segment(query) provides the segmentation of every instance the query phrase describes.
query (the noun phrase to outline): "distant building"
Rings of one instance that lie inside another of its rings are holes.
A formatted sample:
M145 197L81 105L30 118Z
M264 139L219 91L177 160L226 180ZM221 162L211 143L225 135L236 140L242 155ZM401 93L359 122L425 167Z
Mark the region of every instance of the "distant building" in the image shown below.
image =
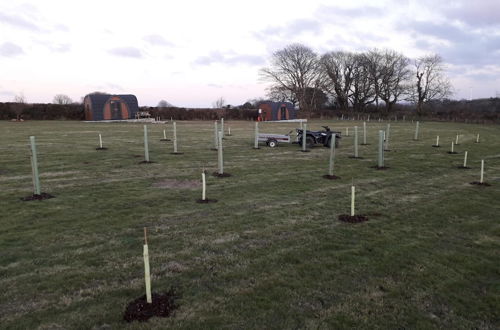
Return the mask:
M259 112L259 116L258 121L269 121L286 120L297 119L297 111L291 102L281 102L265 101L258 105Z
M133 95L121 95L99 94L89 94L84 97L85 120L91 121L108 120L116 120L133 119L139 111L139 108L137 98Z

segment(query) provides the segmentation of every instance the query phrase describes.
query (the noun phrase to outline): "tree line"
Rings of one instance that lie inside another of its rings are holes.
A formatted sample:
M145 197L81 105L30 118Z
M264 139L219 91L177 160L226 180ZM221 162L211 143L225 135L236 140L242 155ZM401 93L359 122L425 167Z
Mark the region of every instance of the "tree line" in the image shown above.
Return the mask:
M452 86L445 74L444 60L437 54L427 55L413 60L401 53L389 49L383 50L375 49L363 52L332 51L319 55L310 48L301 44L292 44L273 53L270 62L270 66L260 69L262 79L271 83L268 89L268 97L275 100L292 102L310 114L323 108L326 102L330 101L334 108L341 110L352 109L362 111L373 104L378 110L389 113L398 102L405 101L414 103L418 115L423 114L425 105L431 101L444 99L452 94Z

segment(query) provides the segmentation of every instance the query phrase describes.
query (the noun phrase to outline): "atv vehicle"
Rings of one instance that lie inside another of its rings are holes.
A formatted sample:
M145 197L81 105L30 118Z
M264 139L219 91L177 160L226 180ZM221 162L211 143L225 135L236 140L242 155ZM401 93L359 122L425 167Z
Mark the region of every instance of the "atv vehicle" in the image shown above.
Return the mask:
M330 147L333 135L335 138L335 147L339 147L339 139L341 139L341 132L333 131L332 132L328 126L321 126L325 129L321 131L312 131L306 130L306 144L307 148L312 148L316 144L322 144L326 147ZM300 145L302 145L303 129L296 129L297 133L297 140Z

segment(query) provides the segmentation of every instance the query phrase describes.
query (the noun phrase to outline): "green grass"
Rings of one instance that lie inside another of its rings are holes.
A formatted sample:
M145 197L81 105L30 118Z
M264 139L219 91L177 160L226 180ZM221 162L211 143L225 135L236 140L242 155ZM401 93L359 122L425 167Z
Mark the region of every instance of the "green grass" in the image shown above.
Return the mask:
M317 146L309 153L301 153L297 144L253 150L253 122L225 122L233 134L224 140L225 171L233 175L227 179L208 176L207 198L219 200L213 204L197 204L195 200L201 198L201 188L157 188L152 185L168 179L201 181L202 168L211 173L217 170L217 155L213 148L213 122L178 122L179 150L184 155L171 155L173 142L160 142L165 125L149 125L151 164L139 164L143 159L143 125L71 122L31 122L20 123L0 122L0 329L97 329L232 328L340 328L402 328L491 329L500 327L500 127L446 123L421 122L419 141L413 141L414 123L391 122L391 151L386 153L386 171L375 171L378 130L386 128L386 123L368 122L368 145L359 147L361 159L351 159L354 127L363 123L351 121L313 121L307 128L316 129L325 124L343 131L349 126L350 137L343 138L337 153L335 172L342 179L333 181L321 178L328 170L328 149ZM121 318L128 302L144 294L142 249L143 227L147 226L153 291L162 292L173 286L181 291L180 309L169 319L152 318L148 323L125 323ZM19 199L32 193L28 143L29 135L36 135L42 191L57 196L49 200L24 202ZM340 223L336 217L350 211L350 187L352 180L357 188L356 212L368 215L370 221L359 224ZM297 125L289 123L264 123L259 126L262 133L286 133ZM486 162L485 180L493 186L479 187L468 184L479 179L480 159ZM446 154L457 133L462 134L457 155ZM457 169L462 163L464 150L468 150L470 170ZM97 151L98 133L102 132L106 151ZM442 148L431 148L439 134ZM476 134L481 133L481 144L474 143Z

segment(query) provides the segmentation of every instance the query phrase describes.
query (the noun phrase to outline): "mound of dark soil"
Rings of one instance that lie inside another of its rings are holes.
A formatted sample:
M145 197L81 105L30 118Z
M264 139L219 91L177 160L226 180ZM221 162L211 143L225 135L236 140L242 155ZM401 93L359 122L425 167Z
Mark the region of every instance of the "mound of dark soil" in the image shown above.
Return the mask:
M146 160L139 162L139 164L150 164L155 162L152 161L144 161Z
M362 215L355 215L353 216L345 214L341 214L343 215L339 215L338 219L341 221L351 223L358 223L368 221L368 219L366 216Z
M176 155L181 155L184 153L180 152L172 152L169 154Z
M160 139L160 141L171 141L171 139Z
M456 168L461 169L472 169L469 167L459 166Z
M43 200L53 198L55 198L56 197L52 195L47 193L42 193L40 194L35 194L25 197L21 198L22 201L28 201L39 200Z
M232 175L228 173L223 173L221 174L217 172L214 172L213 175L215 177L223 178L225 177L229 177Z
M473 185L486 186L491 186L491 184L484 182L480 183L482 182L475 181L473 182L469 183Z
M123 318L126 322L131 322L135 320L142 322L148 321L151 317L167 317L172 315L173 311L179 307L177 301L181 296L172 288L169 291L163 294L152 293L152 304L147 303L146 295L138 298L128 304L124 313Z
M215 203L219 200L213 199L204 199L206 200L201 199L197 199L196 201L197 203L206 204L211 203Z
M442 146L436 145L432 145L432 147L437 148L441 147Z
M386 166L384 166L380 167L376 165L377 166L374 166L370 167L378 170L386 170L390 168Z
M363 157L361 157L349 156L349 158L354 159L363 159Z
M335 175L330 175L326 174L328 175L323 175L323 178L327 179L332 180L340 179L341 178Z
M102 147L97 147L96 150L106 150L109 148L105 147L100 148Z
M453 152L449 151L446 153L451 154L458 154L458 152Z

